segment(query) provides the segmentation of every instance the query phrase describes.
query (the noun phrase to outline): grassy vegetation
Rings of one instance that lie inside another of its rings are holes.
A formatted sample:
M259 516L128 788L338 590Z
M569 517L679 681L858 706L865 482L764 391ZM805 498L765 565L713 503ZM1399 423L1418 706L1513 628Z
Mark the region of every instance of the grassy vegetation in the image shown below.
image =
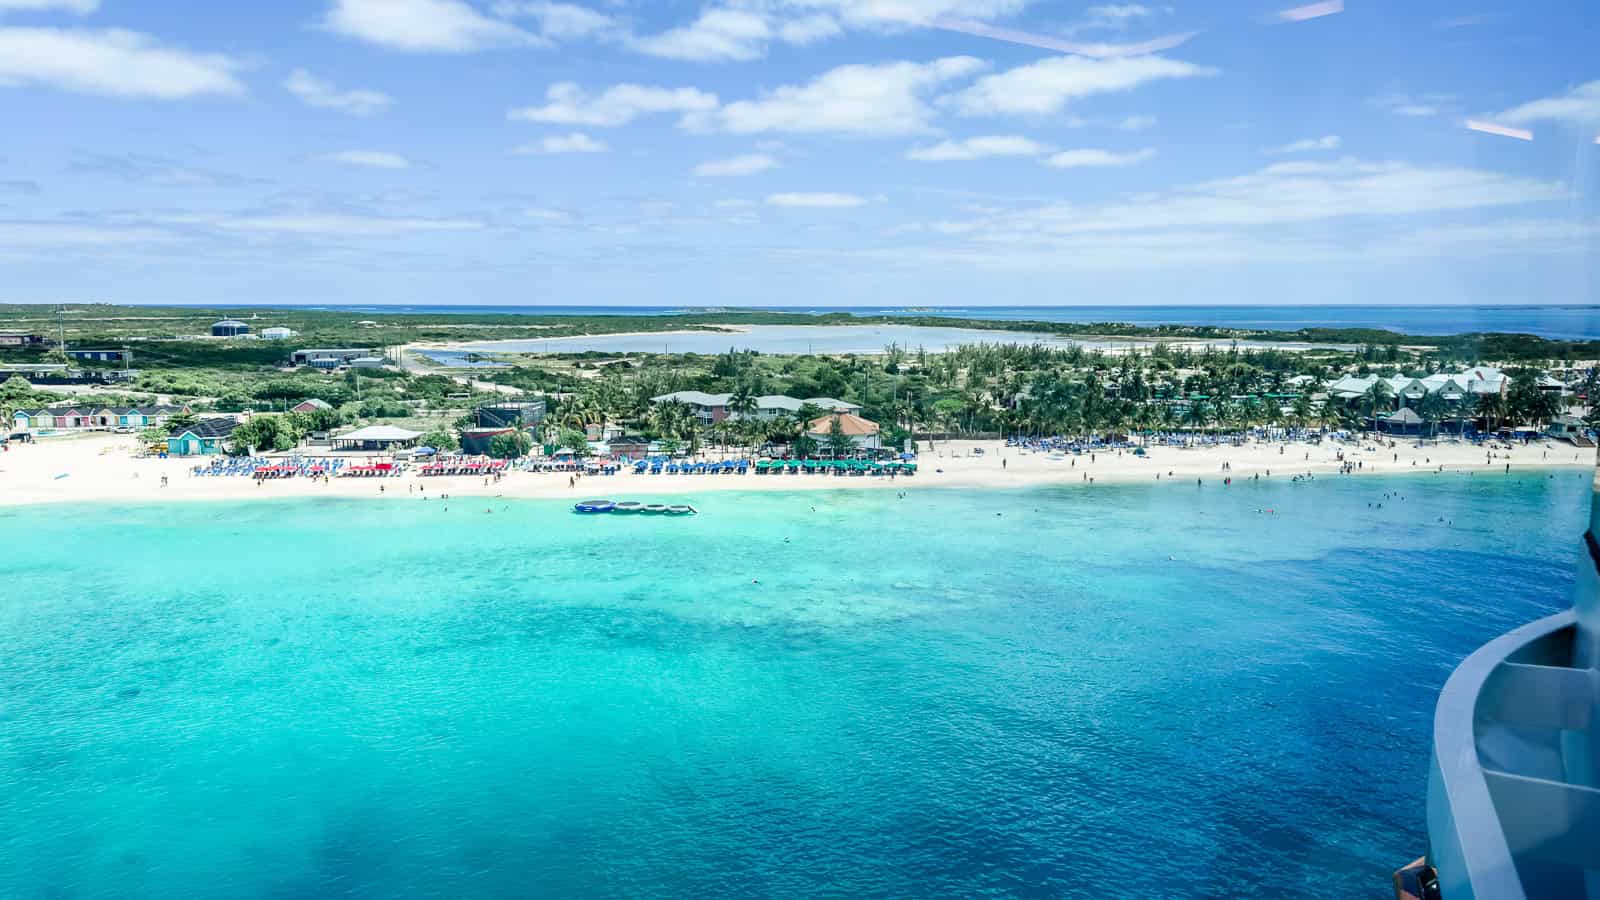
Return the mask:
M261 308L134 307L107 305L73 305L60 320L47 305L0 305L0 330L28 330L54 337L62 321L71 346L134 344L142 361L147 350L157 364L214 367L271 363L284 350L270 342L185 343L167 347L142 344L187 335L208 335L211 323L223 318L241 318L257 330L280 325L297 331L295 346L390 346L425 341L522 340L604 334L677 330L717 330L717 325L901 325L1018 331L1044 335L1245 340L1359 345L1422 347L1451 359L1560 360L1600 358L1600 342L1554 341L1531 335L1482 333L1442 336L1408 335L1385 330L1309 328L1287 332L1175 324L1150 327L1115 322L1075 323L974 319L946 316L859 316L848 313L809 314L752 310L685 313L671 316L475 314L400 314ZM377 322L378 327L362 327L361 321Z
M126 389L193 403L200 409L281 411L312 397L333 405L341 422L385 420L434 429L495 394L463 384L465 377L547 397L559 427L618 421L645 435L689 442L793 437L800 422L786 420L703 435L683 410L651 403L650 398L677 390L838 398L861 404L866 416L885 424L891 442L913 431L1057 431L1307 422L1312 415L1288 381L1297 374L1326 379L1342 372L1420 375L1446 366L1474 362L1528 363L1517 384L1522 385L1545 363L1600 357L1600 343L1550 341L1526 335L1409 336L1360 328L1266 332L1206 327L995 321L932 316L868 317L739 311L662 316L534 316L515 314L367 314L341 311L73 306L59 320L48 306L0 306L0 330L32 331L54 338L62 321L69 347L131 348L139 375ZM891 324L1013 330L1053 335L1239 339L1358 346L1359 351L1191 350L1160 344L1151 352L1113 358L1080 348L984 345L933 355L890 347L883 355L769 356L752 353L503 355L508 367L434 374L373 370L335 374L282 368L292 349L321 346L386 348L415 342L550 338L574 335L714 327L724 324ZM257 330L280 325L299 332L291 341L210 339L209 326L220 318L241 318ZM55 394L12 383L0 396L0 407L36 406ZM51 350L0 351L0 362L37 361ZM1355 420L1358 408L1329 409L1322 421ZM282 442L276 435L264 435L263 444ZM1533 413L1509 408L1502 416Z

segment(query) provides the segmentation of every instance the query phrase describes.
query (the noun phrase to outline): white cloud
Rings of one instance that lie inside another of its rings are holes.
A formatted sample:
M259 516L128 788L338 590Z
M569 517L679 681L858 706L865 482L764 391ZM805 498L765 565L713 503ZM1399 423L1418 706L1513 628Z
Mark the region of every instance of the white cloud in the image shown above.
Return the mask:
M1009 135L975 137L961 140L945 141L932 146L913 148L904 155L909 160L929 162L973 160L992 156L1037 156L1049 152L1049 147L1026 137Z
M1323 151L1335 151L1341 146L1341 138L1336 135L1329 135L1318 138L1311 138L1299 140L1279 146L1267 149L1265 152L1270 155L1279 155Z
M35 12L40 11L61 11L84 15L95 12L99 5L99 0L0 0L0 13L11 11Z
M873 65L844 65L824 73L805 85L780 86L757 99L726 104L714 117L718 129L740 134L774 132L827 133L862 136L883 136L927 132L935 112L923 97L938 85L979 72L984 63L971 57L948 57L928 63L896 62ZM712 116L693 119L697 125L709 125Z
M765 199L769 205L783 207L816 208L847 208L860 207L866 203L865 199L856 195L843 193L818 192L820 193L779 193L770 195Z
M209 94L236 95L245 90L232 74L241 66L234 60L221 54L200 54L162 46L149 36L124 30L99 31L0 27L0 86L44 85L80 93L134 98L177 99Z
M1392 114L1407 117L1431 117L1440 115L1445 107L1457 100L1453 94L1431 93L1418 96L1402 94L1391 94L1374 98L1373 103Z
M1121 153L1100 149L1078 149L1063 151L1055 154L1045 161L1047 165L1058 168L1104 167L1126 167L1152 158L1157 154L1154 149L1147 148L1136 151Z
M332 84L316 77L305 69L296 68L284 83L284 87L307 104L314 107L333 109L357 116L367 116L387 108L393 101L389 96L375 91L357 89L341 92Z
M850 28L895 31L915 27L947 28L971 20L990 20L1022 10L1030 0L724 0L703 6L693 21L655 34L625 36L628 47L658 57L701 62L746 61L764 57L774 41L803 46L840 35ZM505 2L502 7L516 6Z
M807 16L789 21L779 27L779 36L784 42L801 46L841 34L843 30L834 17L825 14Z
M0 247L10 247L36 245L79 245L86 246L130 244L172 240L174 235L157 229L145 228L108 228L51 222L21 221L17 222L0 222Z
M579 39L605 35L618 29L620 24L612 17L584 6L543 0L525 0L521 2L508 1L494 4L493 11L501 17L529 17L538 21L540 38L553 42Z
M471 231L486 227L483 222L471 220L413 217L395 217L319 212L232 214L204 213L161 213L129 217L130 221L173 226L212 228L220 230L295 235L324 235L358 237L380 237L417 233Z
M778 161L770 155L762 154L748 154L725 159L710 161L701 164L695 168L694 175L701 177L727 177L752 175L779 167Z
M555 124L582 125L598 127L613 127L627 124L642 115L656 113L705 113L717 109L718 101L716 95L693 88L672 89L631 84L621 84L610 87L598 95L590 95L574 82L562 82L550 86L546 92L547 105L518 108L507 113L509 119Z
M574 154L602 153L610 151L609 145L582 132L574 132L566 135L548 136L537 142L521 146L514 151L519 154Z
M1055 204L982 217L977 222L984 232L1010 239L1035 234L1069 234L1189 228L1238 228L1312 222L1356 216L1400 216L1567 200L1570 192L1563 184L1469 168L1422 167L1400 162L1364 162L1353 158L1324 162L1280 162L1246 175L1208 181L1164 193L1142 194L1125 202L1100 205Z
M730 198L716 201L714 205L717 209L731 210L742 209L748 209L755 205L753 201L737 198Z
M796 8L829 11L844 24L853 27L871 27L923 25L940 18L962 18L988 21L1022 12L1030 0L788 0L786 5Z
M376 45L410 52L465 52L500 47L540 45L547 41L507 22L487 17L463 0L334 0L321 25L330 31Z
M535 207L524 210L524 215L532 219L548 222L565 222L574 219L573 215L565 210Z
M1145 83L1161 79L1181 79L1217 75L1218 69L1157 56L1141 56L1098 59L1081 56L1058 56L981 78L971 87L954 95L950 101L963 113L969 115L995 115L1004 114L1049 115L1059 113L1070 101L1097 94L1126 91Z
M630 46L646 54L672 59L694 61L748 61L765 55L767 43L774 34L766 16L745 10L726 8L711 8L703 11L693 23L648 37L630 39Z
M262 215L220 219L214 224L230 230L254 231L276 233L355 236L389 236L413 233L464 231L481 229L485 225L477 221L425 218L395 218L333 214L284 214L280 215Z
M319 158L325 161L364 167L396 170L409 168L410 162L404 157L390 152L365 150L349 150L325 155Z
M1533 101L1514 107L1491 117L1496 122L1523 125L1541 122L1555 122L1586 128L1600 125L1600 79L1576 87L1563 94Z
M1134 115L1123 118L1117 125L1120 130L1131 131L1145 130L1153 127L1157 124L1157 120L1154 116L1144 115Z

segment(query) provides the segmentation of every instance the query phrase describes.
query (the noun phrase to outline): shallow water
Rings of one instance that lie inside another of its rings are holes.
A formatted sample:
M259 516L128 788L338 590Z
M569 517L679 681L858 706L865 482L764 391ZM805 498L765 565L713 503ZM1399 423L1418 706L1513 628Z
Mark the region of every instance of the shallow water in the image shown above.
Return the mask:
M577 517L555 502L379 503L329 500L119 508L20 508L0 511L0 897L999 896L1106 897L1137 883L1159 897L1253 896L1276 886L1310 898L1386 897L1388 871L1424 851L1423 804L1432 698L1458 659L1505 628L1568 605L1589 478L1570 472L1550 477L1439 477L1045 490L704 494L699 518Z
M1060 337L1048 333L901 325L794 326L784 325L742 326L738 332L629 333L534 340L491 341L462 345L468 349L483 352L561 353L601 352L608 353L695 353L709 355L735 350L784 355L805 354L882 354L892 344L913 352L944 353L961 346L981 344L1038 345L1061 349L1076 345L1088 350L1116 351L1136 347L1149 348L1152 342L1136 340L1106 340ZM1255 341L1218 342L1241 347L1272 347L1285 350L1302 350L1312 345L1292 342L1271 344ZM443 364L452 365L451 358L438 351L417 351Z
M1078 305L1056 306L837 307L793 306L762 307L778 311L805 313L844 312L872 316L911 316L940 315L971 319L1052 321L1088 323L1111 322L1145 326L1168 325L1212 325L1221 327L1276 330L1311 328L1377 328L1415 335L1448 335L1475 332L1529 333L1553 339L1600 340L1600 305L1533 304L1420 306L1371 304L1353 305ZM316 307L373 313L403 313L575 315L670 315L685 312L683 307L653 306L510 306L432 305L428 306L348 306Z

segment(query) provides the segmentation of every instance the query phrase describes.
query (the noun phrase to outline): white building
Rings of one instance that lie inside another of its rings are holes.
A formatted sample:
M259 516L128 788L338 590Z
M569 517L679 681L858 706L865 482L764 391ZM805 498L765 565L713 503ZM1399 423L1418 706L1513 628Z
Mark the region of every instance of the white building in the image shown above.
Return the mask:
M263 339L272 340L286 340L295 336L298 333L286 327L270 327L261 331L260 335Z
M804 406L809 405L830 413L860 414L861 406L849 402L827 397L799 399L783 395L764 395L755 398L756 409L751 418L769 420L783 415L796 416ZM678 402L689 406L698 420L705 426L731 418L740 418L730 409L733 394L710 394L698 391L679 391L651 398L653 403Z

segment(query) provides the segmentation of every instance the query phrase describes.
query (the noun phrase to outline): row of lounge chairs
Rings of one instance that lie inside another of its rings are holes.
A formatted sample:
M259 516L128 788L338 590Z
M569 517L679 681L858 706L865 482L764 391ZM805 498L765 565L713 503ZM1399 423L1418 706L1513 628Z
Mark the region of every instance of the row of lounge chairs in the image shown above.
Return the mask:
M676 474L689 475L746 474L750 468L750 462L744 459L733 461L681 463L673 462L662 459L640 460L634 464L634 474Z
M210 465L193 467L190 472L196 477L242 477L265 478L315 477L341 475L347 466L347 461L296 457L282 460L271 460L253 457L215 459Z
M813 459L791 460L760 460L755 465L755 475L787 474L819 474L876 476L915 475L918 464L911 462L884 462L860 460L817 460Z
M421 466L416 470L420 476L480 476L497 474L506 471L510 465L507 460L498 460L481 457L443 457Z

